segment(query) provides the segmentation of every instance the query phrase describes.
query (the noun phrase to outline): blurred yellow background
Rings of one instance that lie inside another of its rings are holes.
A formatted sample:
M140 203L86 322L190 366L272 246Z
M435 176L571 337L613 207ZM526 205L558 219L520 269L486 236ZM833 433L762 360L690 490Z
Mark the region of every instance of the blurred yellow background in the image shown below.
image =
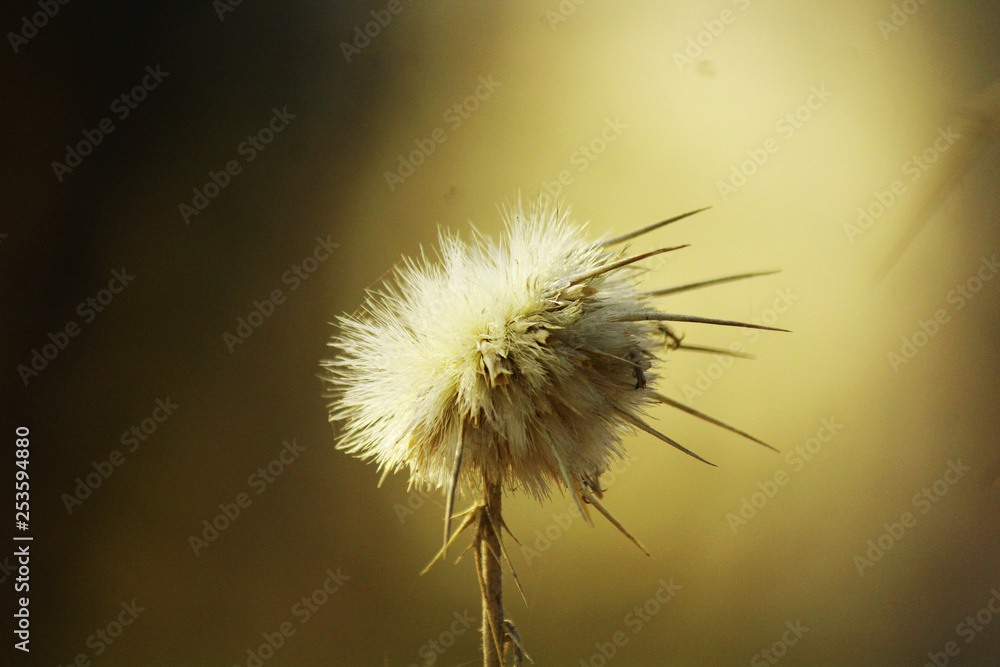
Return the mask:
M294 629L263 665L457 665L478 663L479 632L461 619L480 615L472 557L418 574L439 547L444 498L409 490L403 473L379 482L377 469L336 450L318 375L335 316L355 310L392 264L435 246L439 226L471 238L471 224L494 238L503 228L498 206L516 197L557 196L596 235L618 233L706 205L712 209L636 240L636 251L690 242L690 248L655 259L648 286L665 287L747 271L781 269L781 273L664 298L669 312L765 322L794 333L755 333L692 324L677 327L693 345L742 345L754 361L680 352L666 354L661 391L775 444L780 455L667 407L653 411L651 423L720 467L711 469L643 434L626 442L633 459L609 479L605 504L653 553L651 561L601 519L593 529L568 514L569 497L506 499L506 520L524 547L507 540L528 604L506 578L506 607L536 665L849 665L996 664L1000 656L1000 580L998 419L1000 288L997 272L1000 153L993 141L998 111L1000 21L991 3L553 2L402 4L394 15L383 2L317 14L297 5L279 51L257 36L273 13L244 3L219 26L209 14L197 45L227 33L246 67L237 77L210 63L203 85L163 107L137 173L115 172L111 193L94 215L107 231L87 250L92 279L58 289L70 293L16 353L20 364L115 265L135 266L136 284L28 389L40 448L79 442L77 452L52 456L47 528L49 628L60 627L56 663L86 653L96 665L247 665L285 621ZM298 118L188 226L176 206L235 154L242 133L262 126L285 101ZM62 497L167 395L182 406L80 508L68 515ZM289 298L231 355L221 337L277 287ZM100 657L87 640L134 597L148 610ZM189 539L244 492L250 505L196 555ZM339 246L295 292L281 276L316 248L318 236ZM249 478L294 439L303 448L259 494ZM328 570L348 576L303 623L301 603L329 578ZM80 120L45 147L49 158L86 120ZM287 86L269 97L266 80Z

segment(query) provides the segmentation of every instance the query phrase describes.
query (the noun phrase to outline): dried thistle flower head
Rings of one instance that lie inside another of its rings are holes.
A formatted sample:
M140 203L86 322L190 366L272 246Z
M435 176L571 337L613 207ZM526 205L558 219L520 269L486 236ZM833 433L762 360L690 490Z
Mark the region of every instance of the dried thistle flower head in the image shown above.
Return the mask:
M666 403L752 439L756 439L655 392L657 352L679 348L726 353L720 350L683 345L665 323L675 321L767 328L749 324L659 312L651 304L654 297L759 274L741 274L654 292L640 292L641 260L685 246L629 256L615 245L691 214L686 214L620 237L590 240L565 212L535 204L525 209L520 202L503 211L507 229L499 244L477 233L472 244L442 232L438 261L406 259L382 292L373 292L357 314L339 318L340 332L331 343L342 354L325 364L333 391L332 420L343 420L343 436L339 447L362 458L376 460L385 473L408 467L412 484L428 483L447 492L446 520L450 520L456 489L475 492L491 485L545 497L552 484L566 488L576 500L595 503L600 496L599 477L622 452L621 437L636 427L704 461L644 421L644 410L654 403Z

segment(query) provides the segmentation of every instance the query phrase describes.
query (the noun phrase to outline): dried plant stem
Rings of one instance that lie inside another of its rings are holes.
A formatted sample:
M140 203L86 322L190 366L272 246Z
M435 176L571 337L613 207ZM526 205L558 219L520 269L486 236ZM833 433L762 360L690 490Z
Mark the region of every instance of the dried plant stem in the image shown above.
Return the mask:
M483 500L475 543L476 558L482 597L483 623L482 628L484 667L502 667L503 657L506 640L502 594L502 578L500 534L502 504L502 490L500 484L485 482Z

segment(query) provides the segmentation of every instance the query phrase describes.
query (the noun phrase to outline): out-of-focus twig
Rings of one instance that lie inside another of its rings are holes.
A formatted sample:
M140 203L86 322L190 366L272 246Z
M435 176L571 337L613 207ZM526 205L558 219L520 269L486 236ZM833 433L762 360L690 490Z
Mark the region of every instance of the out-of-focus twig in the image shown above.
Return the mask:
M949 150L941 155L942 163L925 176L926 180L920 186L913 204L913 216L892 249L883 261L875 276L876 283L881 281L899 260L948 196L972 169L978 160L994 142L1000 130L1000 79L956 109L948 126L959 138Z

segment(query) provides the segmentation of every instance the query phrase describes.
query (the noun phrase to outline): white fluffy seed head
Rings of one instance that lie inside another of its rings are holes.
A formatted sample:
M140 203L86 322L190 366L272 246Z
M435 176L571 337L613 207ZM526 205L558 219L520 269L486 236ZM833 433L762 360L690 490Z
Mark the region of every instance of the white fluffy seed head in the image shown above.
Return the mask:
M519 202L504 212L506 230L499 244L477 233L472 244L442 232L438 261L406 259L380 292L373 292L357 314L339 318L340 330L331 343L340 355L324 363L332 392L331 421L343 421L340 448L365 459L375 459L387 472L409 467L412 483L447 488L455 468L457 452L462 451L458 488L478 491L486 481L545 497L550 487L596 479L623 453L619 440L653 399L655 350L664 348L656 323L621 320L624 314L651 308L635 288L642 270L633 265L602 271L622 256L587 238L565 213L534 204L526 209Z

